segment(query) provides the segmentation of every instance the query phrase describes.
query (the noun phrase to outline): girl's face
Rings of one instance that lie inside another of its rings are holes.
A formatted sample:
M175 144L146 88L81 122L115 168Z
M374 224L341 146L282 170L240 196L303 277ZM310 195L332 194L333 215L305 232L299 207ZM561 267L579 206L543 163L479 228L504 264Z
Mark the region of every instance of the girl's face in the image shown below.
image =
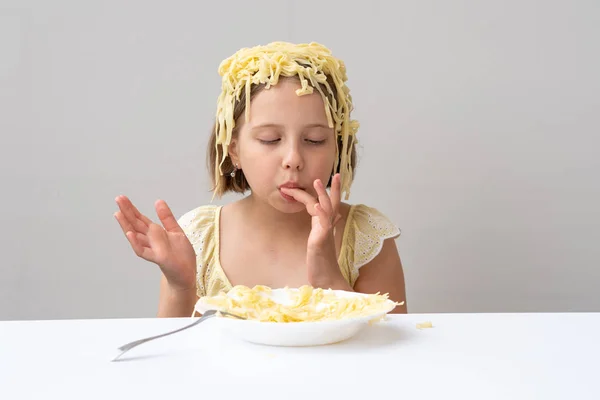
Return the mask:
M299 96L294 92L301 87L298 79L282 79L268 90L262 90L252 99L250 107L250 122L245 122L243 113L237 123L239 127L237 136L233 138L229 150L233 161L243 171L252 191L252 195L268 203L275 208L283 212L292 213L305 210L305 206L280 192L280 186L298 187L317 197L313 184L318 178L326 185L332 173L336 154L336 142L333 128L329 128L321 94L316 90L310 95Z

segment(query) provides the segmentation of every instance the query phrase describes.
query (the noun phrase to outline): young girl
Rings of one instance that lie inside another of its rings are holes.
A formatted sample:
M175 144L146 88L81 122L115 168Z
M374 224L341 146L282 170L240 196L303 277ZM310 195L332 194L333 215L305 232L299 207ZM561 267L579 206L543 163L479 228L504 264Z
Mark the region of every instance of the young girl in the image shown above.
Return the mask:
M116 198L119 209L115 216L136 254L140 257L158 265L162 271L158 317L190 316L198 297L215 295L236 285L280 287L297 287L308 284L317 287L369 293L389 293L390 299L402 304L393 312L406 313L404 274L395 241L401 232L381 212L364 205L350 205L340 201L343 193L347 200L356 162L356 135L359 125L349 117L353 107L344 64L322 45L315 43L297 45L277 41L268 45L242 49L221 63L222 92L219 96L216 119L208 147L209 167L216 197L228 192L248 193L245 198L224 206L206 205L187 212L177 222L165 201L157 200L155 207L162 227L141 214L125 195Z

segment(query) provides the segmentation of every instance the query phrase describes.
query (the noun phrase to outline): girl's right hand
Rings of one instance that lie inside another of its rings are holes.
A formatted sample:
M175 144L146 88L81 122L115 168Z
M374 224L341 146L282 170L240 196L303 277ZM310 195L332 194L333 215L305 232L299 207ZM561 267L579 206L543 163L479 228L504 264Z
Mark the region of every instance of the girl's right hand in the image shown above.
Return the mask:
M195 252L188 238L177 222L170 209L164 201L158 200L154 205L162 226L158 225L142 214L137 209L126 196L119 196L115 199L120 210L114 214L136 255L159 266L171 288L177 291L195 290L196 260Z

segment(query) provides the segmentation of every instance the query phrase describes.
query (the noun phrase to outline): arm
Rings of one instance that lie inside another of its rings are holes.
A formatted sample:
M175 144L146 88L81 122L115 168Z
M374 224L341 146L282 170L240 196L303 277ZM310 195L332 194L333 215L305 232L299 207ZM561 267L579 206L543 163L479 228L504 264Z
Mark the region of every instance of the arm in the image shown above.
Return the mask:
M407 309L404 274L398 250L394 239L386 239L380 253L371 261L360 268L360 273L354 287L354 291L365 293L388 293L391 300L399 303L404 302L404 304L395 308L391 313L407 313Z
M160 284L158 312L157 317L162 318L187 317L191 316L198 298L195 289L179 290L173 289L168 283L164 275L162 275Z
M156 212L163 226L155 223L138 210L126 196L118 196L116 200L120 210L114 214L136 255L141 258L159 266L162 273L159 296L158 317L172 317L191 316L196 299L196 254L192 245L183 229L176 220L167 204L162 199L155 203Z

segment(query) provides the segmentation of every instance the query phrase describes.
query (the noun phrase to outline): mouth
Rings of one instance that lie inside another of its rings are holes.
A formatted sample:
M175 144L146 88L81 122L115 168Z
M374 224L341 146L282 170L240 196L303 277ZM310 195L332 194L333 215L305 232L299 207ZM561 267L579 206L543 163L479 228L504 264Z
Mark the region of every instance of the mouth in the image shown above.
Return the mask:
M286 194L284 193L280 190L280 193L283 198L289 202L294 202L296 201L294 197Z
M282 198L291 203L297 201L294 197L287 194L282 191L282 189L297 189L304 190L304 188L294 182L287 182L277 187L278 188Z
M305 190L305 189L296 183L291 182L287 182L277 187L280 189L298 189Z

